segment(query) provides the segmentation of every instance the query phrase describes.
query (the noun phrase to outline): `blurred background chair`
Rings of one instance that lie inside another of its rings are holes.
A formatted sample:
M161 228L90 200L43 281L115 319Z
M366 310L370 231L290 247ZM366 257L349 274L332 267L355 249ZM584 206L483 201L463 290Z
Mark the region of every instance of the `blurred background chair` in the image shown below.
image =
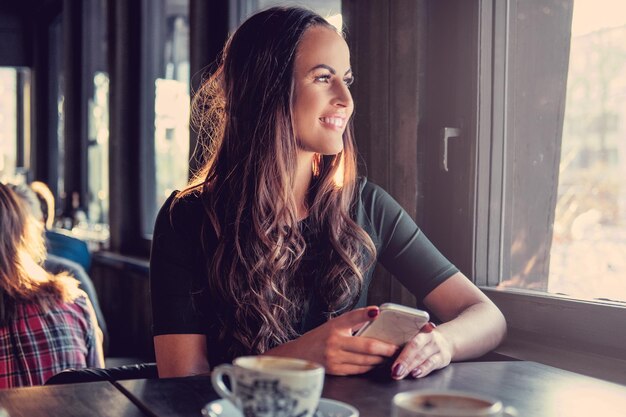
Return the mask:
M86 272L90 271L92 257L86 242L70 235L69 232L55 229L53 230L46 230L45 235L49 254L59 257L67 259L81 266L84 270Z

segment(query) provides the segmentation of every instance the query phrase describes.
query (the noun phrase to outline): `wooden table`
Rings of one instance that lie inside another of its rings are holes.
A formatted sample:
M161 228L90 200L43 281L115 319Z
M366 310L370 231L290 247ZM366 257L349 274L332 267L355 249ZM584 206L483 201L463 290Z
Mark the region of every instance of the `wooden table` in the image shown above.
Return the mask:
M11 417L144 417L145 415L134 403L112 384L108 382L93 382L89 383L45 386L0 390L0 406L7 410Z
M456 363L421 380L392 381L387 374L356 377L326 377L323 397L350 403L360 410L360 417L386 417L390 415L391 398L398 392L423 389L452 389L484 394L501 399L506 404L516 407L520 417L580 417L584 416L611 417L626 417L626 387L532 362L478 362ZM212 389L209 377L194 377L159 380L140 380L120 381L119 385L131 396L140 402L156 416L199 417L199 411L205 403L218 398Z
M350 403L359 409L361 417L386 417L390 415L391 398L398 392L423 389L455 389L496 397L517 408L520 417L626 417L626 387L532 362L478 362L456 363L421 380L392 381L387 372L357 377L338 377L326 376L323 397ZM66 417L99 416L200 417L200 410L208 402L218 398L212 388L209 376L155 380L130 380L113 383L103 382L38 387L9 390L0 390L0 405L8 410L11 417L30 417L61 416Z

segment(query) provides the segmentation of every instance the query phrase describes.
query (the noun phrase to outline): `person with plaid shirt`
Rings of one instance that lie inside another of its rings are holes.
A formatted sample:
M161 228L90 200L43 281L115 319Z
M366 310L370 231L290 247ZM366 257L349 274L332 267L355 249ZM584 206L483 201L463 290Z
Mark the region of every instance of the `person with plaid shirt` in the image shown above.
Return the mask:
M0 389L23 386L40 385L57 373L68 368L100 367L104 364L102 346L102 334L98 326L93 308L85 293L78 288L78 281L66 274L53 275L47 272L40 266L45 256L45 246L40 223L31 215L12 189L0 182Z

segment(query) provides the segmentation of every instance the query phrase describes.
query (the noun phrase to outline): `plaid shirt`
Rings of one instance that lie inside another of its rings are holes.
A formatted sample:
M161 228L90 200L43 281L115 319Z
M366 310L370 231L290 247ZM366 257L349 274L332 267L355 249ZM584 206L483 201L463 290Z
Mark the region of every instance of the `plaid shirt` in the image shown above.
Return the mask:
M42 385L48 379L57 373L68 368L101 367L95 344L100 340L96 337L97 325L93 310L84 293L71 303L59 303L48 311L44 311L38 306L31 304L18 305L15 319L7 326L0 327L0 389L23 386Z

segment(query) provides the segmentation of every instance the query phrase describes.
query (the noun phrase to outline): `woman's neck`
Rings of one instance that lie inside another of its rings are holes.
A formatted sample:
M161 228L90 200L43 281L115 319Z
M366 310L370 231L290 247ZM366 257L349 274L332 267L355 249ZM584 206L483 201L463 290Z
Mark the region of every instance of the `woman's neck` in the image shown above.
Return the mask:
M297 157L297 164L296 175L294 183L294 197L297 205L298 215L298 219L300 220L308 216L308 208L306 203L308 191L312 180L312 164L315 153L300 151Z

